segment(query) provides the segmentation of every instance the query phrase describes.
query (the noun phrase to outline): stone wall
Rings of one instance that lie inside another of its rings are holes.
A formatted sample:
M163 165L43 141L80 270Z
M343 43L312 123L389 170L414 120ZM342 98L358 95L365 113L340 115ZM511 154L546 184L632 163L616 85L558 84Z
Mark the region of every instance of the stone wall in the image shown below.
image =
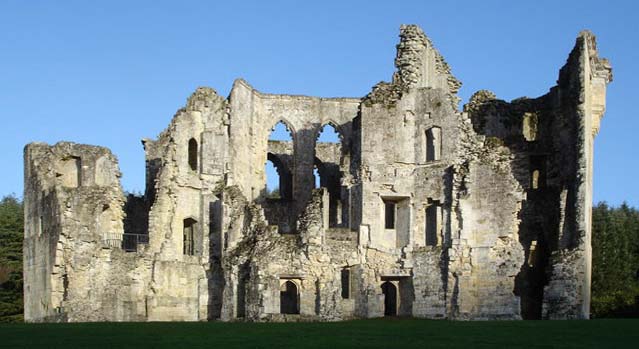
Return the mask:
M242 80L236 80L227 99L208 88L198 88L156 140L143 139L147 179L144 197L122 195L117 160L106 148L68 143L31 143L25 149L25 320L30 321L187 321L224 320L279 321L338 320L389 315L455 319L587 318L589 314L590 264L590 206L592 198L592 146L605 106L605 86L611 79L609 63L598 57L593 34L581 33L556 86L540 98L503 101L487 90L478 91L461 111L457 109L459 82L432 43L417 26L401 26L393 81L378 83L364 98L323 98L261 93ZM266 190L266 160L272 160L280 174L280 197L268 197ZM269 141L270 130L281 120L290 129L292 141ZM328 123L338 131L340 143L318 143L319 132ZM314 168L320 173L320 187L315 189Z

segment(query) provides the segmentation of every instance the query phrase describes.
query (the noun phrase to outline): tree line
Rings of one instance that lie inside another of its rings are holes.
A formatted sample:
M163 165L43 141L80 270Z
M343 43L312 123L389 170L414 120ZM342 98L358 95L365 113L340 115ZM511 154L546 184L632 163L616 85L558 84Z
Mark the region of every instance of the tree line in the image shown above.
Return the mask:
M592 290L591 315L596 318L609 317L639 317L639 210L624 204L618 207L612 207L603 202L593 207L592 252ZM23 322L22 244L24 221L22 202L14 196L5 196L0 202L0 322Z

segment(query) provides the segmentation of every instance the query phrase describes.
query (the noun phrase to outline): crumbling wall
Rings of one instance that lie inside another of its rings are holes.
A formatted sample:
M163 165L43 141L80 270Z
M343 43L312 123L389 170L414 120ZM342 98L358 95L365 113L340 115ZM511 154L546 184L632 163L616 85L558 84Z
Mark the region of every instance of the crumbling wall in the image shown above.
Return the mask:
M563 225L559 234L558 250L553 252L550 258L552 266L548 285L545 289L543 312L545 318L589 318L590 303L591 263L592 188L593 172L593 156L594 138L599 129L600 121L605 110L605 94L606 86L612 79L611 67L606 59L599 59L594 34L584 31L579 36L565 66L561 69L558 82L558 100L563 122L568 123L572 122L572 141L569 148L573 152L565 158L570 161L569 172L566 177L572 180L567 186ZM562 147L571 140L561 137Z
M197 320L211 318L210 294L217 292L220 285L211 283L208 276L215 263L214 258L220 258L210 253L210 228L212 221L210 207L217 201L218 183L224 179L224 171L228 157L226 150L228 142L226 101L209 88L199 88L189 99L185 108L178 111L167 130L162 133L158 140L146 146L154 146L147 152L159 155L163 165L157 175L155 200L149 215L149 253L153 253L153 265L151 285L147 299L149 305L148 320Z
M452 283L449 291L451 317L465 319L519 319L519 298L513 294L514 280L524 259L523 249L518 240L518 219L517 215L523 194L511 176L507 151L499 146L489 150L500 154L492 158L481 157L470 163L463 178L465 190L460 196L455 204L456 217L460 222L459 231L453 235L451 248L449 252L451 263L449 267Z
M27 179L25 189L25 219L26 223L25 240L25 321L96 321L113 319L140 320L145 318L143 300L129 292L132 284L144 274L145 261L124 254L121 249L123 230L123 211L124 197L119 186L119 172L116 158L105 148L67 143L59 143L53 146L34 142L25 148L25 175Z
M583 32L559 77L559 84L542 97L503 101L487 90L477 91L462 111L457 110L459 82L432 43L417 26L401 26L393 81L378 83L364 99L261 94L242 79L236 81L227 100L209 88L198 88L156 140L143 139L147 170L145 196L122 195L116 158L105 148L68 143L28 145L25 149L25 320L30 321L174 321L229 320L274 321L336 320L394 315L454 319L587 318L589 306L590 236L593 140L605 107L605 88L611 77L608 62L598 58L593 34ZM267 159L274 162L282 178L279 198L267 198L265 168ZM281 120L291 130L291 142L269 141L270 131ZM339 144L318 142L318 135L326 124L334 126L340 137ZM313 168L320 173L320 188L315 188Z

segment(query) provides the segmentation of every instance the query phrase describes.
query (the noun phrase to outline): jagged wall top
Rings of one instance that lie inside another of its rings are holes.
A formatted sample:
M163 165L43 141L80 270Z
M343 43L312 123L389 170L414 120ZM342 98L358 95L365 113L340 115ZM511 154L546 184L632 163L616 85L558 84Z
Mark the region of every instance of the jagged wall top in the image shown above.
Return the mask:
M591 70L594 76L599 77L604 79L606 83L612 82L613 78L611 65L608 59L599 57L597 47L596 41L596 37L593 33L588 30L584 30L579 33L578 41L583 40L587 44L590 63L591 65Z
M400 30L400 42L397 46L395 65L397 69L393 76L392 83L381 82L376 85L366 99L375 103L380 102L392 103L400 98L403 93L414 88L439 88L448 92L449 98L455 109L460 100L456 95L463 84L451 74L451 70L441 54L435 48L431 41L417 25L401 25Z
M190 96L187 101L186 110L190 111L201 110L210 107L211 102L222 98L217 94L215 89L208 87L198 87L194 93Z
M463 84L451 74L451 70L441 54L435 48L431 41L417 25L402 25L400 28L400 42L397 46L397 54L395 60L395 65L398 70L393 77L393 83L399 83L408 88L419 87L437 87L442 88L445 86L438 86L435 80L434 73L441 74L444 76L449 90L451 94L456 94ZM427 65L434 63L432 67Z

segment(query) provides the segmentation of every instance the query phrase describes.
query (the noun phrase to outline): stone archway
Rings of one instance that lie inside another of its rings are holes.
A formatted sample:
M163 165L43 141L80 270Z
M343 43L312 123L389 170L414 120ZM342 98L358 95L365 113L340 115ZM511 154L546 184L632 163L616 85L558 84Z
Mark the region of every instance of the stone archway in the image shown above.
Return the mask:
M381 284L381 288L384 295L384 316L397 316L397 288L391 281L387 281Z
M299 305L299 295L298 286L292 281L288 280L280 286L280 314L300 314Z

